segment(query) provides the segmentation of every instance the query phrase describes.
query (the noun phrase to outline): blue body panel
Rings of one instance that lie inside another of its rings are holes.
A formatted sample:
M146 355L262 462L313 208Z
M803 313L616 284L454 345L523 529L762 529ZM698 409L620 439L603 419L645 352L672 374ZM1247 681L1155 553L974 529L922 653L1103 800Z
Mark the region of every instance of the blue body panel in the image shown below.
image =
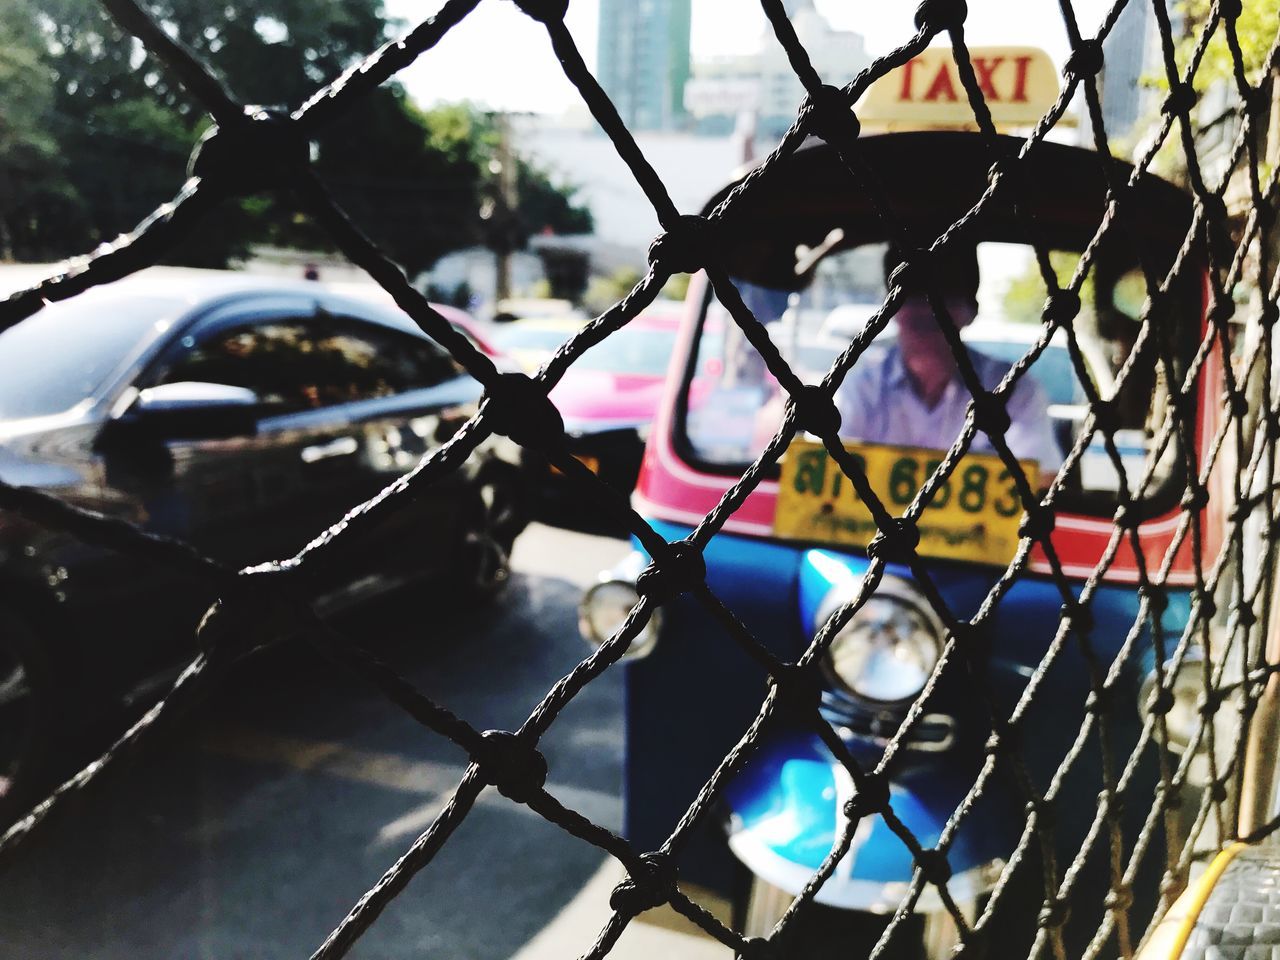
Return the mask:
M828 855L848 826L843 806L854 794L852 780L816 736L798 731L765 738L747 765L725 791L730 810L731 848L752 870L774 885L796 894ZM852 846L819 893L819 902L847 908L883 912L893 910L915 866L910 852L881 816L867 817L855 827ZM977 769L966 769L949 756L938 755L941 762L908 766L890 782L890 803L897 818L927 849L937 843L948 818L970 789ZM947 857L954 877L978 871L1008 855L1016 841L1017 813L1006 790L985 791L952 841ZM927 897L920 906L929 909L933 897ZM960 881L967 889L974 881Z
M763 700L768 678L697 604L686 595L667 605L661 637L652 655L628 665L625 833L646 848L660 845L720 761L746 730ZM753 847L808 874L826 857L837 834L840 807L849 788L824 745L807 731L774 731L763 740L725 792L735 851ZM859 554L721 534L706 548L707 583L763 644L786 660L798 657L814 634L816 609L834 583L856 580L868 566ZM889 767L892 808L926 846L932 844L982 768L990 725L988 707L957 660L943 675L925 709L955 720L955 741L944 751L903 750ZM987 686L996 712L1007 718L1058 630L1063 596L1051 580L1026 575L1012 586L987 624L992 651ZM1078 639L1070 637L1046 675L1025 721L1021 759L1037 792L1043 792L1078 732L1090 686L1087 662ZM1009 856L1024 823L1022 799L1003 763L954 839L948 858L955 875ZM858 831L854 854L843 861L826 899L840 904L840 880L893 885L910 879L911 855L878 817ZM1139 597L1134 586L1105 584L1094 593L1091 647L1104 669L1112 664L1139 614ZM1057 834L1066 853L1079 848L1102 788L1100 750L1090 744L1073 767L1061 796L1088 802L1059 804ZM959 618L972 618L1002 571L998 568L937 561L929 573L944 601ZM727 890L734 871L721 825L709 824L687 846L681 861L682 876ZM1119 709L1109 731L1116 757L1127 756L1140 730L1135 691L1150 662L1151 639L1145 625L1123 669L1120 691L1135 694L1132 710ZM1161 625L1170 648L1189 616L1189 594L1171 590ZM882 749L872 739L846 740L866 769L875 765ZM1135 795L1154 782L1154 763L1148 758L1134 778ZM687 527L657 522L653 526L670 541L687 536ZM1126 834L1132 837L1146 810L1126 811ZM910 580L906 569L890 567L889 573Z

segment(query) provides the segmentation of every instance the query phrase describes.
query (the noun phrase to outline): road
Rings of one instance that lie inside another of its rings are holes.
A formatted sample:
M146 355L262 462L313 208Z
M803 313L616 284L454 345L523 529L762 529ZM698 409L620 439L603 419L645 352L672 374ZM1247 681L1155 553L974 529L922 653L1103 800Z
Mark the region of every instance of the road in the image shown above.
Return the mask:
M418 726L359 680L341 674L300 646L271 651L246 666L207 703L30 844L0 877L0 955L8 960L199 958L268 960L307 957L353 904L431 821L464 771L466 756L446 740ZM386 911L351 955L362 958L438 957L453 960L538 960L584 953L608 916L607 894L621 875L612 860L489 789L439 856ZM355 619L345 628L367 638L419 688L481 729L518 727L548 688L586 653L576 631L576 604L584 586L628 549L624 541L534 526L517 543L514 578L503 598L477 615L450 608L443 598L421 593ZM589 686L554 724L542 744L550 766L548 789L567 805L615 830L621 823L621 683L615 669ZM615 956L727 957L728 953L657 918L626 935Z

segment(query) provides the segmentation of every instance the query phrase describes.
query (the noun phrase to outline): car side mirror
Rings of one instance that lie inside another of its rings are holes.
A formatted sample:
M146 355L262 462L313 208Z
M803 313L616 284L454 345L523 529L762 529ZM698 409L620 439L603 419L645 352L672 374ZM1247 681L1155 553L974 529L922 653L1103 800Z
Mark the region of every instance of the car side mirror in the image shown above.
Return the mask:
M163 439L212 439L251 436L257 433L257 421L261 413L262 402L253 390L243 387L212 383L187 381L162 384L142 390L125 416L144 432Z

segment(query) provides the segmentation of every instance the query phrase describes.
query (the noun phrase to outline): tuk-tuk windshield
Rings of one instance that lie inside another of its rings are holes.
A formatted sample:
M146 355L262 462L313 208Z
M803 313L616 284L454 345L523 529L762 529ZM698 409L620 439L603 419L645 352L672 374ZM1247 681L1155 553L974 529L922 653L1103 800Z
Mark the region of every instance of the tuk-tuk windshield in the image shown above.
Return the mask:
M1084 306L1073 325L1089 378L1102 398L1114 399L1118 425L1115 437L1131 492L1152 496L1166 484L1179 459L1174 441L1150 463L1168 395L1158 353L1174 356L1176 375L1184 376L1186 354L1198 337L1173 334L1199 317L1199 301L1164 319L1162 336L1177 347L1168 351L1147 349L1120 382L1119 375L1139 334L1146 287L1141 272L1133 267L1108 270L1105 286L1091 274L1083 290ZM904 307L858 358L834 396L842 416L842 437L849 442L947 450L961 433L971 397L929 309L926 323ZM739 472L761 452L780 424L785 398L762 360L715 297L708 294L678 437L685 454L707 470ZM873 244L831 252L811 268L811 283L796 293L739 282L738 290L788 363L805 383L817 383L877 311L885 297L886 245ZM1031 247L991 241L977 246L976 295L948 305L978 377L987 389L993 389L1042 336L1041 313L1046 293ZM1064 330L1056 333L1006 400L1011 422L1006 438L1016 457L1037 462L1042 487L1048 485L1075 444L1088 411L1087 395L1077 375ZM1066 491L1082 495L1081 510L1112 510L1121 481L1098 432L1066 478ZM1064 283L1073 270L1079 253L1053 252L1053 266ZM976 453L992 453L988 438L979 431L970 449Z

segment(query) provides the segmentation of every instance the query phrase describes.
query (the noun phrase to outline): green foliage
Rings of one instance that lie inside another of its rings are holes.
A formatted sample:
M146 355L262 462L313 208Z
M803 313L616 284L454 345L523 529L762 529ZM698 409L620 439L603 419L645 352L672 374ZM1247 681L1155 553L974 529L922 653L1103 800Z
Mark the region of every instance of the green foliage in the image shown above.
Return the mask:
M209 123L202 109L134 39L121 33L92 0L33 0L0 0L0 193L0 254L42 260L83 252L130 229L174 194L185 178L190 151ZM315 171L362 228L412 274L422 270L443 254L487 239L480 209L491 186L488 164L497 140L492 120L466 106L419 111L397 84L388 82L321 132L316 144ZM291 110L384 41L388 31L379 0L251 0L152 0L147 8L218 75L234 97L245 102ZM256 242L329 250L332 242L288 197L265 194L225 205L187 242L167 255L175 262L221 266ZM520 164L522 237L545 228L567 233L590 228L590 217L540 172Z
M1004 319L1013 322L1039 324L1042 319L1042 312L1048 293L1035 259L1029 257L1025 270L1010 280L1003 296ZM1067 286L1079 261L1079 253L1067 251L1049 251L1050 264L1061 288ZM1091 303L1093 299L1093 278L1091 274L1086 277L1080 293L1083 304Z
M498 199L499 191L497 168L491 165L499 156L500 132L494 116L469 103L457 103L435 107L422 113L423 121L430 132L428 144L460 164L470 164L479 172L479 202L482 207L486 198ZM523 245L529 236L546 232L561 234L587 233L593 230L594 224L589 210L574 203L577 187L554 183L549 175L523 158L517 156L515 185L519 203L516 219L517 245Z
M627 295L642 278L640 271L623 266L607 277L595 277L590 280L582 299L583 307L594 315L599 315Z
M558 185L552 182L546 173L520 159L518 170L519 213L525 229L529 235L550 232L564 234L579 234L593 232L594 223L590 210L574 203L575 187Z
M661 295L665 298L679 302L683 302L686 297L689 284L691 278L689 274L679 273L671 276L662 288Z
M11 259L14 254L13 224L23 216L24 208L20 198L58 191L56 142L48 130L52 99L53 76L40 57L39 31L33 8L23 0L11 0L0 6L0 196L0 259Z
M1253 83L1276 37L1277 22L1276 9L1273 3L1242 3L1242 10L1235 23L1235 32L1239 42L1241 57L1246 76ZM1195 90L1204 91L1217 80L1229 80L1233 75L1233 63L1226 22L1220 22L1209 42L1194 81ZM1177 45L1176 58L1180 72L1185 70L1208 19L1212 4L1211 0L1183 0L1176 7L1185 19L1184 34ZM1162 88L1167 88L1167 78L1161 70L1158 82Z
M1241 12L1234 25L1234 32L1238 41L1245 78L1251 84L1257 84L1268 53L1276 39L1277 17L1274 3L1243 3ZM1193 79L1193 89L1202 94L1219 84L1226 84L1235 91L1234 61L1229 42L1228 24L1220 19L1215 25ZM1212 7L1212 0L1177 0L1173 8L1181 22L1174 21L1179 30L1174 42L1174 58L1179 78L1185 76L1191 59L1202 41ZM1160 146L1149 168L1154 173L1176 182L1186 183L1187 172L1179 138L1171 135ZM1161 55L1141 79L1141 85L1166 93L1169 89L1169 78ZM1121 154L1132 153L1139 142L1120 140L1112 145ZM1156 121L1153 115L1135 127L1134 136L1143 132ZM1265 168L1261 171L1264 177L1270 172Z

